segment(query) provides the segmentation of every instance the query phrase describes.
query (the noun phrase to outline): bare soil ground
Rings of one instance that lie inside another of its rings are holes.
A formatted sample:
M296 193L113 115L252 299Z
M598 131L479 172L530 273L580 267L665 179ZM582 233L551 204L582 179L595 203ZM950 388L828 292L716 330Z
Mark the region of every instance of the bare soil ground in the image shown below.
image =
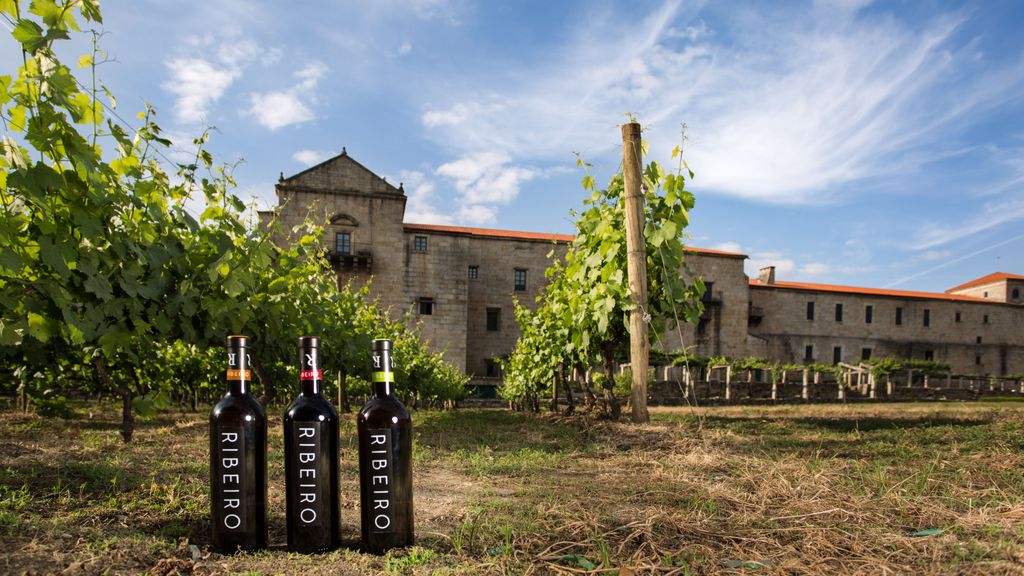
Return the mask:
M495 410L414 413L417 546L378 557L356 553L358 506L353 419L344 421L341 440L342 548L330 554L306 556L284 551L283 453L279 418L271 418L269 511L271 550L228 557L208 553L207 423L205 414L169 414L142 424L132 445L121 444L113 406L91 406L93 413L74 420L46 420L30 415L0 411L0 574L526 574L1024 574L1024 402L960 404L883 404L655 409L650 425L603 422L584 417L539 416Z

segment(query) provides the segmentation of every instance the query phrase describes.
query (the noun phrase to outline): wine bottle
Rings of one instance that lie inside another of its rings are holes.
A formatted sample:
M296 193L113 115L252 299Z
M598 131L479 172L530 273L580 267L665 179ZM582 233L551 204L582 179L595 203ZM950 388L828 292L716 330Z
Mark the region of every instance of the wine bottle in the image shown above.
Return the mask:
M394 376L394 362L392 356L392 342L388 340L374 340L372 344L372 396L357 417L361 502L361 526L362 546L365 551L382 555L387 549L412 545L414 536L412 480L412 428L410 415L403 405L393 396Z
M221 553L233 553L239 550L249 551L265 548L267 544L266 502L267 496L266 452L267 446L266 416L263 408L250 392L249 356L247 350L248 336L229 336L227 342L228 361L227 378L229 390L213 409L210 418L211 516L211 549Z
M324 396L321 389L322 373L318 359L319 338L311 336L300 337L300 392L284 414L284 430L287 535L289 549L300 553L325 552L336 546L339 536L338 445L339 420L336 410Z

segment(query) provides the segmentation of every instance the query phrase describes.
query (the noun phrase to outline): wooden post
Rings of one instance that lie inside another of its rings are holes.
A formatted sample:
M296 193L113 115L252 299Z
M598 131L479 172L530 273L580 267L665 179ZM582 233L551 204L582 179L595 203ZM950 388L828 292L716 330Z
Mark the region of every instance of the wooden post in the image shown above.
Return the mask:
M886 374L886 390L887 396L892 397L894 393L894 383L891 374Z
M908 369L907 374L908 374L907 379L907 386L905 387L909 388L912 387L913 376L914 370L912 369Z
M869 399L877 399L877 391L876 378L873 372L869 372L868 378L869 394Z
M802 392L801 396L804 401L809 400L809 371L804 368L802 378Z
M725 390L725 399L730 401L731 397L731 365L726 365Z
M776 379L774 373L772 373L771 397L772 402L777 400L778 384Z
M647 383L649 355L648 328L650 317L647 313L647 289L646 246L643 234L644 226L644 198L642 188L642 172L641 127L639 123L631 122L622 126L626 232L628 285L634 307L630 315L630 355L632 368L631 405L631 420L636 423L649 422L650 418L647 408Z
M925 389L929 388L929 376L926 372L923 377L923 386Z

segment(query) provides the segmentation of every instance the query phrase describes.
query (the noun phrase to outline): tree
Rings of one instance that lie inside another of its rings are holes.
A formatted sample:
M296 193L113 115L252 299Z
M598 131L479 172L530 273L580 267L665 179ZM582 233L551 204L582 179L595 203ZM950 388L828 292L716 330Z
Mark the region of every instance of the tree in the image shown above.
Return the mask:
M626 251L623 177L621 172L613 176L606 189L597 189L589 173L583 178L583 187L591 193L581 213L576 214L576 236L563 260L554 262L546 273L549 281L536 313L516 313L523 334L505 367L507 386L512 386L505 396L530 392L528 385L553 381L558 372L548 373L546 366L558 366L562 370L580 365L591 366L598 357L605 374L603 402L605 413L616 420L622 412L613 391L614 359L628 339L628 315L633 306L629 296L626 274ZM694 207L694 197L685 187L684 171L692 178L678 147L672 154L680 162L676 173L666 173L657 162L648 163L643 172L645 191L644 236L646 244L649 304L646 313L650 320L647 324L654 339L666 328L672 328L677 320L696 323L703 310L700 299L705 287L701 279L684 276L685 250L683 231L689 223L689 211ZM581 160L579 166L589 166Z

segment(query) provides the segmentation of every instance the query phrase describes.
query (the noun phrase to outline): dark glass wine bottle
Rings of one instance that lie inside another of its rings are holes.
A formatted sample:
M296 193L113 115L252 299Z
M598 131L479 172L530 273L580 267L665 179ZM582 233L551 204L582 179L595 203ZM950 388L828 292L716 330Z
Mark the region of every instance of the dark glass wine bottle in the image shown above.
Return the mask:
M380 555L388 549L412 545L414 540L412 477L412 430L410 414L393 395L394 369L391 340L374 340L372 346L372 396L357 417L361 503L361 540L364 551Z
M211 492L211 549L221 553L233 553L239 550L256 550L267 547L266 499L267 494L266 453L267 441L266 416L263 408L250 392L249 356L247 350L248 336L228 336L228 378L229 391L214 408L210 416Z
M324 396L321 389L322 373L318 359L319 338L311 336L300 337L300 393L284 414L287 538L289 550L306 553L327 551L336 546L339 536L338 444L339 421L337 411Z

